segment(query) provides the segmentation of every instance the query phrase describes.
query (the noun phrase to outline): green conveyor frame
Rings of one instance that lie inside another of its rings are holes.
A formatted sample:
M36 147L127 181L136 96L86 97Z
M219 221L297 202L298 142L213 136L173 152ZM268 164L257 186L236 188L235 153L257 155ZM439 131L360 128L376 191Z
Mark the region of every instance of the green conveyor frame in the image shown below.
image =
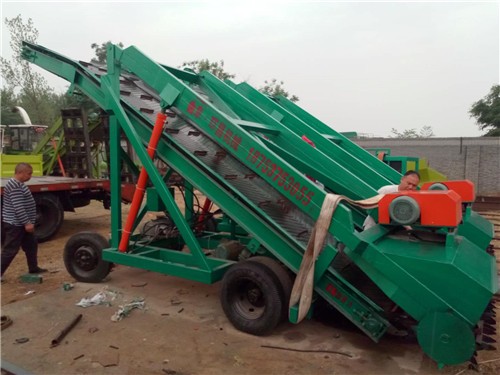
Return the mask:
M333 191L357 200L373 196L381 185L396 181L399 175L381 166L378 160L354 148L339 133L329 134L341 140L333 156L327 149L333 142L311 125L307 136L319 147L309 148L293 128L315 120L300 111L301 119L287 112L269 113L208 72L195 74L158 64L133 46L123 49L113 45L108 45L108 65L98 75L82 64L42 47L24 42L23 58L65 79L92 99L110 115L112 222L110 248L103 251L103 258L109 261L210 283L218 281L234 262L207 257L176 204L161 175L148 155L144 146L150 138L152 125L151 109L171 111L177 119L197 130L245 170L251 171L265 187L284 197L294 211L315 223L327 192L305 176L310 175L322 182ZM341 203L334 214L328 233L335 241L326 246L316 262L314 291L340 311L376 342L391 325L380 308L331 266L339 251L338 244L345 245L344 252L388 297L417 321L416 330L422 349L440 364L452 364L466 361L475 351L474 329L497 289L495 259L482 247L468 239L476 230L476 225L470 224L466 238L449 229L442 242L416 240L398 236L393 227L378 225L363 232L358 229L363 213ZM201 157L191 152L166 130L157 148L157 155L216 204L274 256L294 272L298 271L306 243L295 239L284 227L216 170L207 166ZM122 231L120 205L120 129L127 136L160 199L168 210L189 249L190 253L176 252L156 246L144 246L135 252L123 253L117 250ZM154 103L147 111L120 93L120 81L124 79L140 80L149 93L148 103Z

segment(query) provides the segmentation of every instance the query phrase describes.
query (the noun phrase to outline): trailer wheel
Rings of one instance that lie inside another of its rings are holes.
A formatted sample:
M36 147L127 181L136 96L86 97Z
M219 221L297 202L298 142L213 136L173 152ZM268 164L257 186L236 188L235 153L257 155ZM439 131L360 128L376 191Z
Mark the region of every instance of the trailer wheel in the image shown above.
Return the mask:
M257 261L243 261L232 266L226 273L222 281L222 285L220 297L222 307L227 317L234 327L241 331L256 335L265 335L271 333L274 328L280 323L285 303L283 296L282 288L279 280L275 273L267 266Z
M108 241L100 234L92 232L81 232L72 236L65 245L64 254L64 262L67 270L77 281L94 283L102 281L109 273L111 269L112 263L102 260L102 249L109 247Z
M59 230L63 222L64 216L64 210L60 200L56 195L48 193L44 193L42 194L35 194L34 199L35 199L37 214L35 226L35 234L39 242L45 242L54 236Z
M283 301L283 305L282 320L288 319L289 303L291 294L293 287L293 282L292 278L290 274L284 265L280 264L278 261L273 259L266 256L254 256L248 260L260 263L266 266L275 274L279 281L280 291L280 295Z

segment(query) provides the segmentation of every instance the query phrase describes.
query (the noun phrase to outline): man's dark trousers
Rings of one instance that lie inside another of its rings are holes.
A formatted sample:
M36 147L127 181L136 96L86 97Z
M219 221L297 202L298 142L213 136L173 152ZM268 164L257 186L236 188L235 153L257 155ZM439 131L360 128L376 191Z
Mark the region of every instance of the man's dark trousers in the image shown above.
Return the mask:
M17 254L20 248L25 252L29 271L36 271L38 267L37 260L37 253L38 247L37 240L34 233L26 232L24 226L16 226L3 222L2 227L5 237L5 241L2 247L1 260L1 275L3 275Z

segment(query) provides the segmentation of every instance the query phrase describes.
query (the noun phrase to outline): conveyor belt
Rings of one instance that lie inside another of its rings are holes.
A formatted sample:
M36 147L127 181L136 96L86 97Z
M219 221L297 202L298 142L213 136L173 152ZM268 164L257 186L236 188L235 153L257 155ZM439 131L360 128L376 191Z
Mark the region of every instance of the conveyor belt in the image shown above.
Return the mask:
M293 238L302 243L307 243L314 222L294 205L283 195L279 193L265 181L223 149L193 124L189 123L175 108L170 108L169 118L166 131L176 142L194 155L217 174L225 178L228 183L268 215L273 221ZM139 79L129 74L122 74L120 81L120 90L121 98L133 107L139 110L154 122L155 115L160 111L160 98ZM105 73L105 69L93 64L81 62L88 69L99 75ZM208 101L213 102L199 86L195 86L194 90ZM245 220L243 218L233 217L235 221ZM161 160L163 155L157 155ZM329 242L333 241L330 235ZM167 164L169 160L164 160Z

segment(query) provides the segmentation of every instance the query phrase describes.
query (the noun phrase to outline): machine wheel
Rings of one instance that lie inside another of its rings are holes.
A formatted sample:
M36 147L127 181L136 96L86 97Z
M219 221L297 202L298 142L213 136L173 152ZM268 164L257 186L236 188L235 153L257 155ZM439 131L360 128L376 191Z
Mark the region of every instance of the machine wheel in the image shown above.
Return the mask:
M257 262L262 264L266 266L275 274L279 281L281 289L281 296L283 303L283 320L288 319L289 303L293 285L292 277L284 265L280 264L278 261L273 259L266 256L254 256L249 259L249 261Z
M109 273L111 269L112 263L102 260L102 250L110 246L108 242L102 235L92 232L81 232L72 236L65 245L64 254L64 262L67 270L77 281L94 283L102 281Z
M279 278L268 266L257 261L251 261L247 260L236 264L227 271L222 281L222 286L220 295L222 307L227 317L234 327L241 331L256 335L265 335L271 333L275 327L279 324L282 319L284 306L287 306L283 297L283 290Z
M462 319L450 312L441 312L433 311L426 314L420 321L417 328L417 335L418 341L423 351L431 358L435 360L438 364L451 365L456 365L468 360L473 356L476 349L475 337L473 331L469 325Z
M43 242L48 240L54 236L59 230L63 222L64 216L64 209L59 199L56 195L48 193L42 194L35 194L34 198L36 203L37 215L35 226L35 234L39 242Z

